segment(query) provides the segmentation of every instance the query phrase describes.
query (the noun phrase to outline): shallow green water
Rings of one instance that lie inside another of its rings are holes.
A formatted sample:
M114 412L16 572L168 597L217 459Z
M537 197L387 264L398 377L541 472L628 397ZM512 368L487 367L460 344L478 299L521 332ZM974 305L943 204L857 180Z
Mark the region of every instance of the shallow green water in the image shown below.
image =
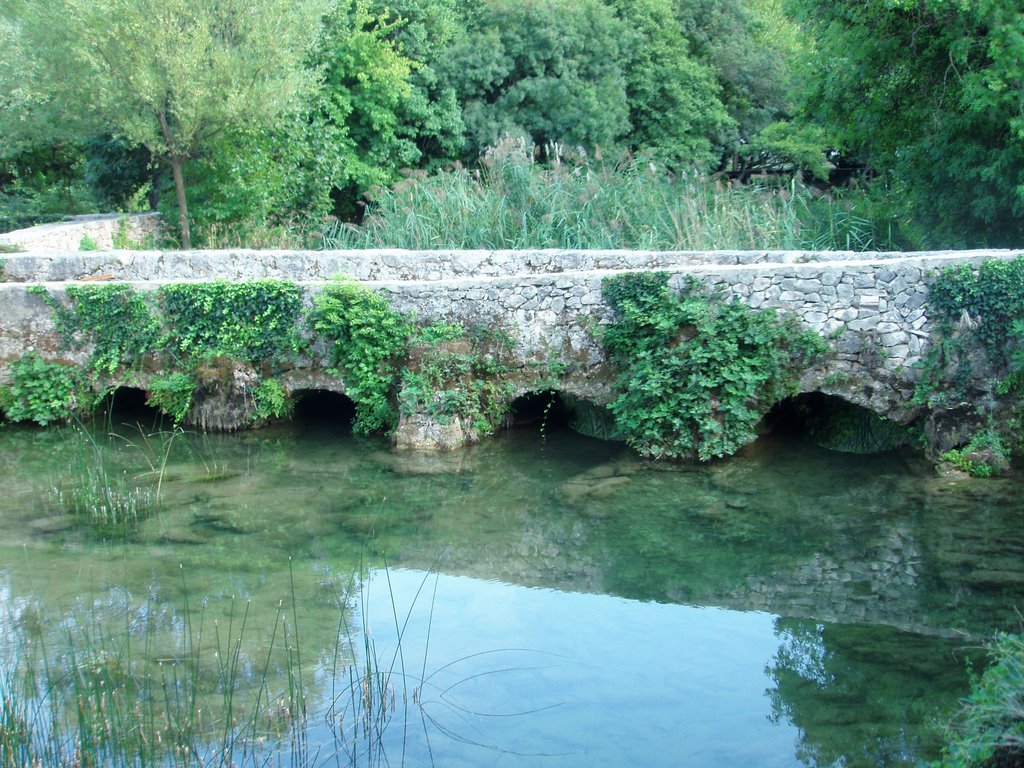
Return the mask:
M96 437L106 465L153 490L160 476L161 510L125 542L103 541L60 508L55 495L91 450L77 433L6 428L0 434L4 494L0 498L0 609L8 618L0 635L9 656L19 637L34 632L54 646L70 622L113 637L145 637L157 656L181 655L183 626L206 626L198 657L245 634L240 680L252 690L259 675L286 676L292 662L274 632L299 630L295 663L309 702L308 738L317 762L348 764L350 745L337 739L353 649L339 622L351 622L355 637L371 637L377 659L399 670L391 684L398 702L378 743L357 751L360 765L384 754L393 765L692 766L905 765L935 756L940 742L935 729L967 690L966 662L994 630L1017 628L1024 595L1024 528L1017 480L946 482L904 454L838 455L804 444L765 439L734 459L697 468L641 463L622 447L565 433L512 432L462 452L441 456L396 456L385 445L298 423L235 436L176 435L170 446L126 427L119 438Z

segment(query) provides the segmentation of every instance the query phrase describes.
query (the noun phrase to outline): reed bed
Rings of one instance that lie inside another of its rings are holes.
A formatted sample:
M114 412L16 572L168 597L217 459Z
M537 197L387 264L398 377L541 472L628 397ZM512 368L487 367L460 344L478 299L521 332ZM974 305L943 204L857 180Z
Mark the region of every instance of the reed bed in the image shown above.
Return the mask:
M474 171L458 168L433 175L413 173L392 188L375 190L362 225L336 224L324 231L323 248L492 249L524 249L535 248L680 250L748 249L891 250L898 236L894 221L883 206L856 189L826 194L794 180L783 184L735 185L723 180L690 175L673 175L641 161L606 167L583 161L542 165L523 153L508 152Z

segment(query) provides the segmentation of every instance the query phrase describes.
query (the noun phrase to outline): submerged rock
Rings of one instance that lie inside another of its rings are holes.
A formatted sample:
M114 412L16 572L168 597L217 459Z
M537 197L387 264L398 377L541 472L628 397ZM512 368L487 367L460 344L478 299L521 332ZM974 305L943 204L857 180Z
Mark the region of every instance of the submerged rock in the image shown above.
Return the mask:
M48 517L35 520L29 523L28 526L33 532L41 534L52 534L62 532L70 529L75 526L77 519L72 515L59 515L61 516Z

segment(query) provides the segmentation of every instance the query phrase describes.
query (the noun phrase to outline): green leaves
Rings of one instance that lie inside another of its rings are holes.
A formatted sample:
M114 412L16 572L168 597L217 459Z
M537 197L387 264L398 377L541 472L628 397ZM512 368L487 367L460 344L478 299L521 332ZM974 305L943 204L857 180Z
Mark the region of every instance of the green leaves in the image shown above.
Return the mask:
M32 421L44 426L54 422L64 421L81 412L88 412L95 404L96 397L84 381L77 367L44 361L37 353L28 353L11 364L11 383L5 387L0 400L7 417L13 421Z
M404 317L392 308L385 298L353 281L345 280L329 286L314 298L314 306L310 314L310 325L328 343L329 364L339 370L345 379L346 393L356 404L355 431L362 434L389 429L394 426L397 414L391 404L398 380L398 363L405 355L410 326Z
M617 397L609 406L628 443L646 457L705 460L730 454L752 439L757 421L774 403L793 392L801 367L824 352L824 343L814 333L798 330L793 322L780 320L773 311L754 311L739 302L705 296L691 277L677 296L669 290L667 273L629 273L603 279L602 292L617 317L603 339L611 361L619 366L620 373L616 383Z
M1024 234L1024 99L1022 58L1024 11L1016 0L986 0L982 2L859 0L787 0L817 44L808 53L808 68L800 94L806 117L823 122L849 150L858 151L867 162L907 186L909 204L924 245L1018 246Z
M167 327L167 333L164 343L179 354L195 358L228 357L249 362L282 360L299 349L298 323L302 306L302 290L292 282L276 280L258 280L238 283L219 281L203 283L182 283L167 285L159 290L159 300Z
M85 341L91 342L94 347L89 366L96 375L112 375L123 366L140 365L144 356L155 348L159 337L159 327L146 301L128 284L111 283L95 285L69 285L66 290L71 306L64 308L52 302L60 328L69 349Z

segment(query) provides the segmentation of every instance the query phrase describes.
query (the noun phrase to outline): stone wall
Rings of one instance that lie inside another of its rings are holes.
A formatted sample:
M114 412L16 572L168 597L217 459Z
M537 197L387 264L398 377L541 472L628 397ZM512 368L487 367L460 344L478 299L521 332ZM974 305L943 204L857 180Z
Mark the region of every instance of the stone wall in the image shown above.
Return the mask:
M64 221L47 224L0 234L0 243L19 247L35 255L48 252L63 253L79 251L84 238L88 237L96 249L111 250L114 246L114 239L118 234L135 243L144 244L148 240L157 238L160 232L160 216L156 213L135 214L101 214L76 216Z
M600 292L603 277L632 270L663 270L671 275L671 284L679 286L690 276L755 308L772 308L794 316L830 341L834 351L821 367L804 372L801 390L829 393L901 422L916 415L909 402L930 331L927 297L929 275L946 266L1017 257L1019 251L989 251L910 253L777 252L507 251L412 252L389 250L332 252L113 252L12 254L6 258L5 283L0 284L0 381L6 374L5 362L32 348L50 356L61 354L48 307L24 290L29 283L42 283L58 293L65 282L99 278L131 281L139 290L153 290L168 282L214 279L242 280L269 277L295 280L312 296L334 275L349 275L388 295L398 310L415 313L421 321L444 320L495 325L508 329L516 340L515 356L521 368L518 392L530 390L545 362L560 360L569 366L560 386L566 392L600 402L608 402L610 375L599 340L601 326L612 320ZM300 372L292 386L302 387Z

